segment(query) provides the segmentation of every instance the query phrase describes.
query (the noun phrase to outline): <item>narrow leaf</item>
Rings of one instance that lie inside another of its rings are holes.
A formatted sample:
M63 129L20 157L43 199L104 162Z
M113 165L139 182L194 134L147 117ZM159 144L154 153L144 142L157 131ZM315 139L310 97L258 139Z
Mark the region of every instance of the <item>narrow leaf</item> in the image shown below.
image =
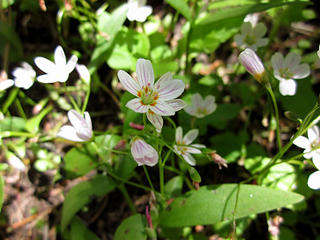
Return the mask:
M160 224L165 227L177 227L210 224L228 220L232 220L234 213L236 219L259 213L265 212L299 202L303 200L303 196L299 194L280 190L276 190L269 188L253 185L239 184L224 184L220 185L203 186L197 191L190 191L183 196L178 198L171 204L167 208L160 216ZM238 201L236 209L235 209L237 194L238 196Z
M0 174L0 213L1 211L4 197L4 182L2 177Z

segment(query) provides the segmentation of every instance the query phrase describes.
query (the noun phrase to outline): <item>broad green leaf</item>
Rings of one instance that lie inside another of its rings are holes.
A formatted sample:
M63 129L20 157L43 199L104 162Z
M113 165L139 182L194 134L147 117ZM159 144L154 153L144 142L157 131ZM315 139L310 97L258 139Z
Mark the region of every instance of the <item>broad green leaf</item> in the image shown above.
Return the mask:
M4 181L1 175L0 176L0 213L1 211L4 198Z
M7 131L23 131L25 130L26 120L22 118L18 117L5 117L4 119L0 120L0 132Z
M70 238L72 240L89 240L87 239L94 240L99 240L99 238L93 232L89 230L85 224L79 219L78 218L74 218L71 223L71 227Z
M131 216L124 220L117 229L114 236L114 240L143 240L147 239L147 236L145 232L145 226L144 221L142 215L138 214Z
M97 68L108 58L108 50L112 45L115 37L121 28L126 19L126 15L128 10L127 4L125 4L112 11L111 15L105 12L98 15L98 29L100 33L97 46L94 50L92 54L91 61L88 67L91 71Z
M219 129L221 129L225 128L229 120L233 119L234 118L239 114L240 110L240 106L237 104L231 104L228 103L224 104L219 104L217 107L216 111L209 116L208 115L208 119L210 119L210 125Z
M107 160L109 159L111 155L111 151L118 143L122 138L121 137L117 135L105 134L106 135L101 135L95 138L95 141L100 152L100 155L103 156L104 159Z
M67 173L67 178L72 178L82 176L84 175L96 167L98 163L96 158L94 149L91 148L90 145L86 145L82 147L72 148L72 149L68 151L64 158L65 165L64 168Z
M75 214L83 207L91 201L91 197L95 196L99 197L104 195L112 191L116 186L116 185L109 177L101 175L97 175L91 180L86 182L82 182L78 184L69 191L67 195L63 204L62 211L61 227L63 231L67 226Z
M202 186L199 190L195 191L193 190L178 198L171 204L160 215L160 225L167 227L178 227L199 225L212 224L223 221L232 220L234 215L235 219L236 219L260 213L265 212L299 202L303 200L303 196L299 194L263 187L255 185L237 184L223 184L221 185ZM235 210L236 199L238 195L237 206Z
M175 73L179 68L179 66L177 62L175 61L163 61L161 62L157 62L153 63L153 67L155 75L155 78L158 78L164 74L168 72L170 72Z
M192 16L190 9L185 0L166 0L166 2L170 5L186 18L186 19L190 21Z
M2 6L1 7L2 9L6 9L6 8L11 5L16 1L14 0L2 0L1 3Z
M210 14L199 21L196 25L196 27L200 27L204 25L208 25L213 23L216 22L235 17L239 17L244 16L250 13L259 12L267 10L272 8L279 7L285 5L294 5L297 7L301 7L307 4L306 2L278 2L274 1L269 3L265 3L249 4L236 7L229 8L227 9L223 9L223 11L217 11L212 14Z
M182 192L183 182L183 177L181 176L176 176L169 180L165 185L165 186L164 190L166 195L170 198L174 198L180 196Z

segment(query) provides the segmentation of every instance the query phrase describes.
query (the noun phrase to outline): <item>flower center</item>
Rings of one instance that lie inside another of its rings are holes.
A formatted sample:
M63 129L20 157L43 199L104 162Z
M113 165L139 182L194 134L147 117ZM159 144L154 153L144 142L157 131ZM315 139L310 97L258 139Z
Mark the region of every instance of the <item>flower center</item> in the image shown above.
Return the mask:
M283 68L279 69L279 72L281 76L282 77L286 79L291 79L293 75L287 67L285 68Z
M244 41L245 43L246 41L247 45L251 46L252 45L256 44L257 40L255 36L253 35L249 35L251 34L247 35Z
M204 116L208 114L206 113L208 113L206 108L199 108L201 107L197 108L197 114L201 116Z
M138 96L139 96L143 105L155 105L156 103L156 101L159 97L158 93L149 87L147 86L145 86L142 90L138 92Z
M311 143L311 148L314 149L319 148L320 146L320 138L316 139Z

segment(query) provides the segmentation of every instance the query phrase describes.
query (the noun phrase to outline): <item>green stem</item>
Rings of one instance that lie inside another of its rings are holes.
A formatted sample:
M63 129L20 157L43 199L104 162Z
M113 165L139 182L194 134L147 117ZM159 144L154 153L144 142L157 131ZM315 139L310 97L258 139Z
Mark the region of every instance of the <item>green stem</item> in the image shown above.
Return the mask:
M19 88L15 88L11 90L9 95L3 106L2 110L3 114L6 114L7 113L8 109L16 98L16 97L19 92Z
M164 166L160 155L159 157L159 174L160 188L160 192L162 196L164 193Z
M145 165L143 165L143 168L147 179L150 186L153 191L154 191L154 187L151 180L147 169Z
M131 198L130 197L126 188L124 184L122 184L124 183L120 184L119 183L118 188L126 200L132 213L135 214L137 213Z
M77 112L81 113L81 111L77 104L73 98L68 91L65 91L65 92L68 97L74 108ZM65 88L67 87L65 82L64 84L64 88Z
M90 87L90 82L87 86L87 90L86 95L82 109L82 113L81 111L82 115L85 111L86 110L90 95L91 88Z
M17 110L22 118L27 119L26 115L21 104L21 103L18 98L16 98L15 103L15 104L17 108Z
M280 128L279 117L279 113L277 104L276 99L272 90L271 86L266 86L266 87L271 98L273 103L274 108L274 112L276 120L276 128L277 142L279 151L281 150L282 146L280 135Z
M30 138L35 137L35 134L31 133L24 132L10 131L2 131L1 130L0 135L2 138L11 137L28 137Z

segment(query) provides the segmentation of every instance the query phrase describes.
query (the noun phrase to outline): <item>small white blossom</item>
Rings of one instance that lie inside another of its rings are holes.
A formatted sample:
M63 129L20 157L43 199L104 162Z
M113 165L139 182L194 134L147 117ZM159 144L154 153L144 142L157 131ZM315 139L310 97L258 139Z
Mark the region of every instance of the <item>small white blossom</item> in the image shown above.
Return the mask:
M183 93L185 85L183 81L181 80L172 79L172 73L165 73L155 84L154 81L154 74L151 62L148 60L142 59L138 59L136 67L137 80L133 79L129 74L121 70L118 73L118 78L125 89L136 97L128 102L125 106L138 113L146 113L148 119L159 133L161 131L163 124L163 120L161 116L171 116L175 114L175 112L180 110L186 106L185 102L180 99L175 99Z
M186 162L192 166L196 165L196 161L195 160L192 156L191 154L200 154L201 150L198 149L201 148L205 148L205 146L201 144L191 144L197 137L199 133L198 129L194 129L190 130L183 138L183 131L182 127L179 126L176 130L176 145L174 145L174 148L177 154L182 156Z
M263 77L265 73L265 70L263 65L260 59L252 49L248 48L246 49L240 53L239 58L240 63L244 66L249 73L254 76L255 79L260 82L263 80Z
M310 175L308 179L308 186L312 189L320 189L320 134L319 127L315 126L309 128L307 134L308 132L308 138L304 137L305 136L300 136L293 141L294 142L292 143L301 148L304 148L304 158L309 159L313 158L312 159L313 162L315 166L318 170Z
M22 171L24 171L26 168L25 164L21 161L21 159L16 156L16 155L11 152L7 152L6 155L7 160L9 164L10 165L16 169Z
M137 162L138 166L144 165L151 166L151 167L157 164L158 162L158 154L156 150L150 145L140 138L137 137L132 141L131 146L131 153L135 161Z
M133 21L144 22L148 16L152 13L152 7L150 6L146 6L146 0L129 0L128 3L128 7L127 18L131 21Z
M292 79L301 79L307 77L310 73L310 68L308 64L300 64L301 56L294 52L289 53L284 59L282 53L277 52L272 56L271 61L274 73L275 78L280 81L279 86L279 90L282 95L289 95L291 96L296 94L297 83Z
M46 74L38 76L37 79L39 82L46 83L62 82L66 82L69 76L69 75L74 69L76 65L78 59L77 56L73 55L71 57L67 63L65 54L61 46L59 46L55 49L54 56L54 62L51 61L43 57L35 57L34 61L38 68L45 72Z
M235 35L234 39L238 47L243 48L250 48L255 51L260 47L267 45L268 41L268 39L262 37L265 35L266 31L266 27L263 23L259 23L254 27L253 28L251 22L244 22L241 27L241 34L239 34Z
M15 78L14 77L15 86L19 88L29 89L33 84L36 76L36 73L32 67L26 62L22 62L21 67L18 67L13 70L12 74Z
M211 95L206 96L204 100L201 95L198 93L192 95L192 101L191 106L187 106L187 107L183 109L189 114L198 118L202 118L212 113L216 110L217 106L215 102L215 97Z
M1 70L0 75L0 91L3 91L9 88L14 85L14 81L12 79L8 79L7 74L4 70Z
M85 83L89 84L90 82L90 73L86 66L85 65L81 65L77 64L76 67L76 69L81 79L82 79L86 82Z
M254 27L257 25L259 18L259 13L253 13L251 14L247 14L243 21L246 22L250 22L253 28Z
M68 116L69 120L71 123L71 125L68 125L62 126L57 135L57 137L60 137L71 141L78 142L82 142L90 140L92 137L92 124L90 116L88 112L84 112L84 117L83 117L75 110L71 110L69 111L68 112Z
M319 50L317 52L318 57L320 58L320 43L319 45Z

